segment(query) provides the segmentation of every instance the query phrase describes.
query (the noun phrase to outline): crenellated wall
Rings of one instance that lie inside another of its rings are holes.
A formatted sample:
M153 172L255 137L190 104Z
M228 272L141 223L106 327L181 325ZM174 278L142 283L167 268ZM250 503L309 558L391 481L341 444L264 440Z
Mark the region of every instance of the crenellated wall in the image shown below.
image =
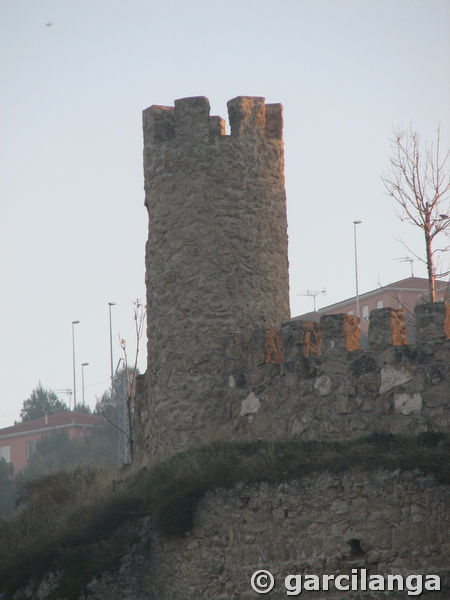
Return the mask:
M450 430L450 304L419 305L416 309L416 345L407 345L404 311L385 308L372 311L370 317L368 350L360 350L358 319L350 315L327 315L322 317L320 323L292 320L278 328L255 330L251 335L234 338L228 346L231 439L283 439L296 436L306 439L341 439L380 431L410 433L431 430Z
M319 323L289 319L287 247L281 105L266 105L263 98L238 97L228 103L231 135L226 136L223 119L210 116L207 98L178 99L173 107L152 106L144 112L144 159L146 204L149 216L149 238L146 250L148 368L137 384L135 427L137 455L152 463L183 449L213 440L280 439L345 439L375 432L413 433L450 430L450 305L442 303L417 306L415 344L408 344L404 311L385 308L371 312L367 350L360 350L359 319L349 315L325 315ZM281 484L260 482L207 493L198 506L192 531L181 537L164 536L152 528L149 519L142 520L142 532L117 571L92 580L84 597L93 600L173 600L244 600L259 597L250 587L250 578L256 569L270 569L277 584L267 598L287 598L283 578L290 574L350 574L355 567L371 574L441 574L442 590L420 596L440 600L449 598L449 486L419 472L354 470L334 474L323 472ZM16 599L47 600L58 576L50 573L34 593L31 587ZM405 599L407 592L345 592L346 600ZM343 600L342 592L302 592L302 596L324 600Z
M173 107L152 106L144 111L144 161L146 204L149 218L149 236L146 249L148 368L140 382L136 404L136 453L153 462L186 448L214 440L281 439L297 436L306 439L340 439L379 431L406 432L449 429L450 312L447 304L425 305L417 308L416 344L408 345L404 312L387 308L371 312L367 351L360 349L359 319L351 315L324 315L319 324L289 319L287 243L281 105L267 103L260 97L237 97L228 103L231 134L226 136L223 119L209 115L209 101L203 97L178 99Z

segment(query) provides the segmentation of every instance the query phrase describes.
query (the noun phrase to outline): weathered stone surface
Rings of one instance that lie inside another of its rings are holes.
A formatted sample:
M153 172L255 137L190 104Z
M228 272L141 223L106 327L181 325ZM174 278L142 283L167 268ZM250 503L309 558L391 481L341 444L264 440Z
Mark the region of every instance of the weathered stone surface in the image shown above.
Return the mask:
M372 473L348 472L341 475L321 474L290 483L241 485L231 490L208 493L199 506L193 529L185 538L167 538L153 531L148 521L144 522L146 529L144 539L150 539L150 545L138 544L116 576L107 576L90 585L88 600L171 600L178 597L184 600L255 598L250 586L250 577L257 569L266 569L274 573L276 585L269 598L286 598L285 577L290 574L314 573L320 576L327 574L350 573L352 568L367 569L367 575L382 574L436 573L443 577L443 586L449 575L450 547L446 538L450 506L450 488L420 474L378 471ZM346 599L404 598L405 594L375 592L371 595L348 591L344 594ZM327 593L302 591L301 597L337 600L342 600L343 596L331 588ZM429 597L444 600L447 591L432 593Z
M218 436L226 426L229 413L227 404L228 381L224 366L228 338L258 327L278 328L289 316L286 210L283 165L282 116L281 105L265 105L264 98L238 97L228 103L231 135L225 135L221 119L209 116L209 101L203 97L175 100L175 108L152 106L144 111L144 164L146 203L149 217L149 235L146 260L148 359L146 390L137 400L136 447L141 454L151 454L156 458L209 439L211 430ZM177 414L177 431L172 426L173 413Z
M321 396L325 396L329 394L331 390L332 386L332 382L329 376L325 375L323 375L319 377L315 380L314 387L318 391Z
M353 315L338 314L336 315L323 315L320 319L320 327L322 334L322 352L325 356L350 351L358 350L360 347L360 339L359 318Z
M382 308L374 310L370 313L370 319L368 333L369 348L373 350L379 350L391 346L399 346L407 344L407 337L405 311L391 308Z
M390 365L387 365L381 369L380 376L381 376L380 391L381 394L388 392L394 388L411 380L412 376L408 373L403 370L401 370Z
M261 407L261 404L258 398L253 392L249 392L251 393L242 401L241 405L240 416L245 416L254 414L258 412Z
M400 413L404 415L408 415L417 413L421 412L423 405L422 398L420 393L409 394L403 393L394 394L394 407L396 412Z
M442 302L438 302L433 304L423 304L415 307L416 327L416 339L418 343L439 339L450 339L450 304Z
M248 361L229 361L229 372L236 381L241 381L242 385L229 390L231 405L239 408L231 411L231 436L232 440L297 436L307 439L323 439L344 438L383 430L398 433L414 433L422 430L450 430L450 370L448 366L448 341L438 340L422 345L395 346L366 351L357 350L351 353L344 349L342 327L336 328L337 345L341 344L341 351L330 355L311 355L308 359L300 354L298 341L290 322L281 326L281 336L283 356L280 363L265 364L266 342L266 331L253 332L246 347ZM262 400L256 419L240 416L241 404L252 391ZM329 328L327 340L330 344L334 341ZM267 430L262 427L265 421Z

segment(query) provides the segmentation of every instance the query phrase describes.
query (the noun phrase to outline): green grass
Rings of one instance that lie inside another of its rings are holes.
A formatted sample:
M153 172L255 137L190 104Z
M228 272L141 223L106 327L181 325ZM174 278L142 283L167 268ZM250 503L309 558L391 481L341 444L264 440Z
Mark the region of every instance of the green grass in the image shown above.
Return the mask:
M250 483L263 481L278 483L298 479L306 475L326 471L336 473L351 469L366 470L417 470L432 475L441 483L450 483L450 434L429 432L413 436L396 436L392 434L377 434L345 442L303 442L296 440L281 442L215 443L178 454L150 469L144 469L124 475L87 468L50 475L25 485L21 508L11 519L0 523L0 591L11 594L31 579L39 580L49 570L63 573L55 597L78 598L93 577L104 571L116 569L127 549L137 538L137 518L151 514L153 526L166 535L182 535L192 527L197 504L207 491L219 488L231 488L239 482Z

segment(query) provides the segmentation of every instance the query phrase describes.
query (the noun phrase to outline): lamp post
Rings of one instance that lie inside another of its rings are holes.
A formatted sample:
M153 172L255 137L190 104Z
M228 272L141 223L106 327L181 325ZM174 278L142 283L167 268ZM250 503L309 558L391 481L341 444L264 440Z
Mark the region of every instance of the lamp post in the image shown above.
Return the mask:
M76 408L76 372L75 351L75 344L74 327L75 325L80 323L79 319L74 321L72 321L72 338L73 360L73 382L74 404L74 412Z
M354 246L355 268L355 272L356 294L356 315L359 319L360 315L359 297L358 286L358 275L357 252L357 245L356 230L356 226L362 222L361 220L353 220L354 230Z
M89 365L89 363L87 362L85 362L81 364L82 368L82 402L83 408L85 405L85 393L84 374L84 367Z
M111 308L117 303L113 302L108 302L109 312L109 318L110 340L110 366L111 388L111 397L112 399L113 391L113 356L112 335L112 325Z

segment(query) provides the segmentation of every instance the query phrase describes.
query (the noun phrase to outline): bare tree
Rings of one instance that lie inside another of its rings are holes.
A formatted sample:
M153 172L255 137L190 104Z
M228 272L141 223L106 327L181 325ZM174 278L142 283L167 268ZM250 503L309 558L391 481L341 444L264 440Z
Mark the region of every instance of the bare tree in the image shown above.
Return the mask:
M448 232L450 223L450 179L446 165L450 152L448 150L442 158L440 143L440 131L438 127L436 139L430 146L421 147L419 134L410 127L409 129L398 128L394 132L392 143L392 156L390 160L390 173L382 177L387 192L401 208L400 220L408 222L421 229L425 238L426 260L413 253L416 257L427 265L430 299L433 304L436 300L435 278L449 273L435 273L439 255L449 250L449 246L436 248L438 234Z
M134 303L134 315L135 327L136 343L134 361L132 365L129 364L129 359L127 349L127 341L119 336L120 343L124 356L125 368L127 380L127 405L128 429L127 433L128 437L131 460L132 462L134 455L134 443L132 419L133 409L133 404L135 393L138 370L137 366L140 349L140 344L143 334L145 319L145 307L138 298Z

